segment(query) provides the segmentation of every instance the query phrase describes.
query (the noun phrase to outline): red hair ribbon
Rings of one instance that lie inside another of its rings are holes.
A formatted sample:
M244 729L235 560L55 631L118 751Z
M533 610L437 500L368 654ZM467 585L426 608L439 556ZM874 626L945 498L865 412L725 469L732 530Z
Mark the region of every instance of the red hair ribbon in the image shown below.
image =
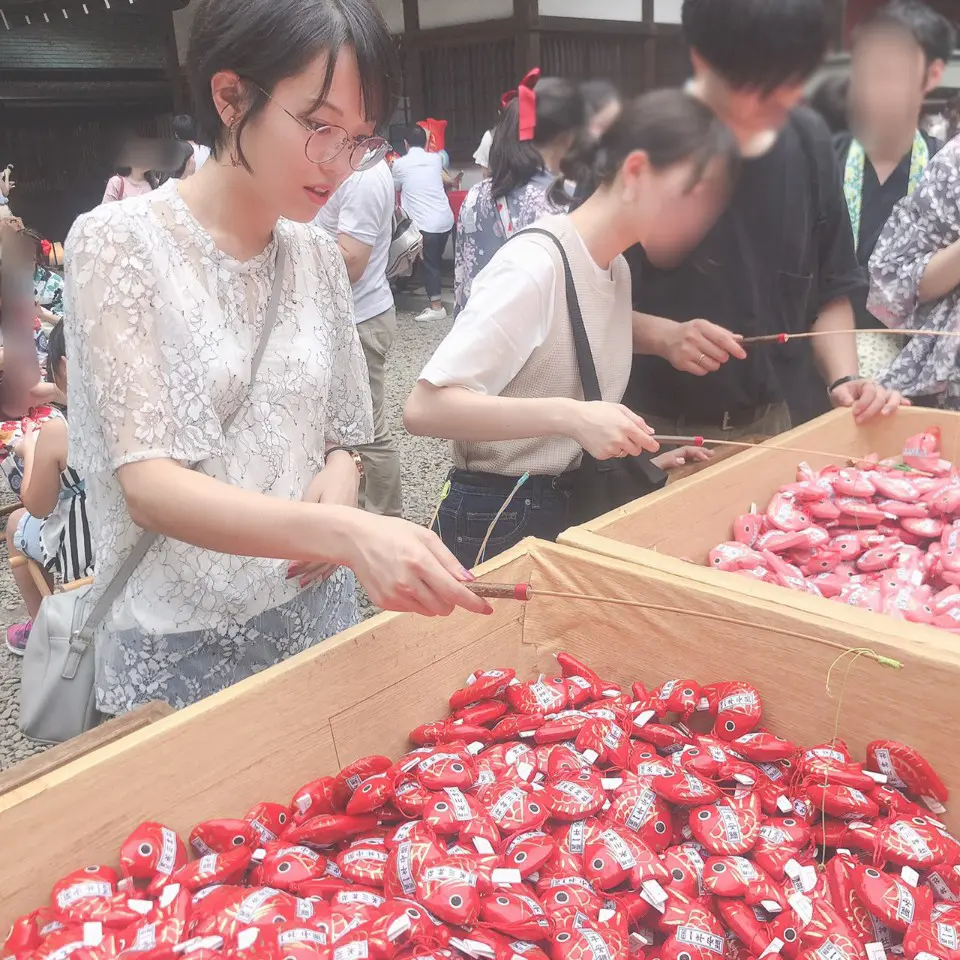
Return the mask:
M536 127L536 96L535 87L541 76L541 71L539 67L535 67L523 78L517 89L504 94L501 99L501 105L504 109L515 99L519 98L519 138L521 142L534 139Z
M41 239L40 244L41 249L44 257L49 257L52 250L51 242L45 239Z

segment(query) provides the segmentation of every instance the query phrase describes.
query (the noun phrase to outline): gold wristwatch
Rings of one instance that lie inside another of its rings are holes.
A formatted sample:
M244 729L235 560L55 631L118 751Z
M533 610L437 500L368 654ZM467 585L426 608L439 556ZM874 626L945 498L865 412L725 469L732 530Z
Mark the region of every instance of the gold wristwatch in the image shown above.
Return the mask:
M365 478L365 472L363 462L359 453L355 450L344 447L335 447L326 451L327 460L334 452L344 452L351 456L354 461L358 473L361 480Z

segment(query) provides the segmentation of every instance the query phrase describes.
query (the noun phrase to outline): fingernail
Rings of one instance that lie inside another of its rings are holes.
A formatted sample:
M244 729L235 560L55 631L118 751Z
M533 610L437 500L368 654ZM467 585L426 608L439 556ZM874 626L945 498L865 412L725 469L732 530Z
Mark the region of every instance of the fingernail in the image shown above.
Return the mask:
M483 612L483 615L487 616L491 615L495 612L493 607L489 604L487 604L486 608Z
M678 458L677 463L678 466L684 466L686 462L684 458Z
M297 570L293 568L289 568L285 576L285 579L288 580L294 579L297 575Z
M467 582L474 582L478 579L473 573L465 568L461 568L460 574L462 579Z
M299 587L304 588L308 586L309 582L308 578L305 577L300 579L299 583Z

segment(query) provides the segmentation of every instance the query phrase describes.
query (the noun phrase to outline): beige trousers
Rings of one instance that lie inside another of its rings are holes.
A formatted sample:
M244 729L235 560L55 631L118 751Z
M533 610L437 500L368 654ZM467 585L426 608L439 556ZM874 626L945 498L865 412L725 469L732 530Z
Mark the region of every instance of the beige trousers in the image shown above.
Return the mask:
M374 442L358 449L364 463L365 477L362 506L374 514L402 517L401 469L398 450L388 426L384 406L384 371L386 357L394 342L397 330L397 317L395 308L357 324L357 330L367 362L373 407Z

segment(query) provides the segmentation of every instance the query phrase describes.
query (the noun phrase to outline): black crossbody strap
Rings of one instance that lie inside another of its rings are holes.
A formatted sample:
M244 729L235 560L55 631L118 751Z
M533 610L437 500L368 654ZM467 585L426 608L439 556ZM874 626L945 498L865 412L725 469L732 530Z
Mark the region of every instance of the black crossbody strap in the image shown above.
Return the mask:
M536 234L548 237L556 246L560 253L564 269L566 296L569 316L573 332L577 360L584 398L588 401L599 401L603 400L592 352L587 334L571 268L565 248L559 238L549 230L533 227L523 231L516 236Z

